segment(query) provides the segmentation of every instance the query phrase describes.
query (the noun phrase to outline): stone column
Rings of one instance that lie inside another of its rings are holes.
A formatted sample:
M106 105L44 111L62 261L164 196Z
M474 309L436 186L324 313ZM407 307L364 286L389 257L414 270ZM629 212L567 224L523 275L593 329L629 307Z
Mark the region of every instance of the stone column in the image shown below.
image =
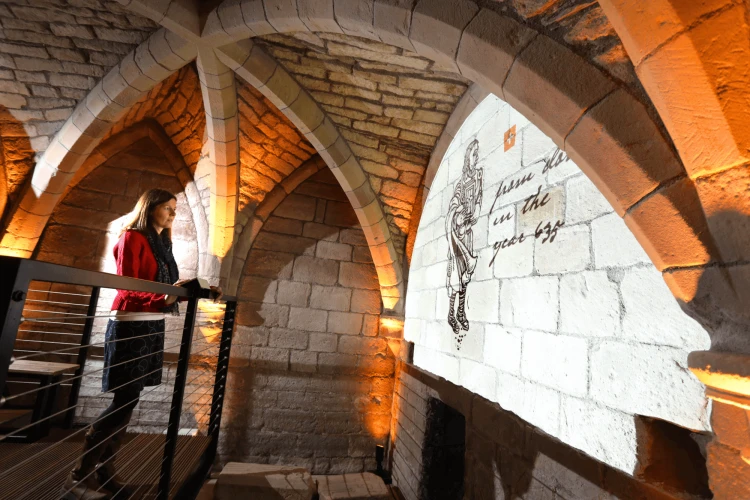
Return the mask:
M716 500L746 498L750 498L750 355L725 352L697 351L690 353L688 360L689 368L706 387L706 393L713 403L711 421L714 434L714 438L707 448L707 463L710 487Z

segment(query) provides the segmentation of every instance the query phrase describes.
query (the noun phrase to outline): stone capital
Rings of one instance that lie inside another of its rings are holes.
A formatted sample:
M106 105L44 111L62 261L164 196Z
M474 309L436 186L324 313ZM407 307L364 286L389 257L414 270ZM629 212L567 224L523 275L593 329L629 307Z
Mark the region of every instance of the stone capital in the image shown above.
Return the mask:
M688 365L690 369L701 382L706 385L706 395L713 400L750 410L750 355L726 352L702 351L690 352L688 359Z

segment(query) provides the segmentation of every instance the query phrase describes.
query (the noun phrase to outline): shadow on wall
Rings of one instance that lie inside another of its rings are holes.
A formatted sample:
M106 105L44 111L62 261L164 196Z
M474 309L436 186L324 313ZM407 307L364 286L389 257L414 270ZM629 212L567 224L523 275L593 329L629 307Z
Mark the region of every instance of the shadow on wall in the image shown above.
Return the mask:
M278 252L263 252L265 258L272 259L267 286L244 287L240 292L241 308L237 316L237 325L249 327L244 334L235 334L233 344L226 389L226 400L220 438L218 462L222 465L232 461L302 466L309 468L315 474L359 472L375 469L375 444L383 444L390 424L391 399L395 360L391 352L386 356L359 356L336 353L336 341L329 348L322 346L314 347L327 352L315 352L307 340L309 335L319 335L324 343L337 335L295 325L298 331L267 310L260 301L271 293L284 269L291 269L297 254ZM260 267L270 264L250 251L248 265ZM241 298L250 292L257 302ZM315 314L318 310L303 310L302 314ZM308 306L297 303L302 310Z
M33 167L35 152L32 148L28 135L22 123L16 119L6 107L0 105L0 237L4 231L13 205L17 198Z
M472 498L481 499L503 499L546 498L556 493L558 498L579 499L609 498L608 494L618 498L659 500L694 499L710 499L714 496L709 488L705 454L705 446L711 435L692 432L664 421L636 416L639 470L634 473L635 479L586 455L539 430L529 427L516 429L516 434L508 442L515 450L498 445L493 452L488 450L487 440L475 431L471 434L467 446L467 466Z
M364 235L348 199L328 168L313 174L275 207L256 236L245 263L238 293L239 300L219 449L219 462L235 461L303 466L317 474L358 472L375 469L375 444L385 444L390 425L395 359L379 329L382 303L376 273Z
M714 242L708 247L713 255L719 255L724 262L741 264L730 264L725 267L712 266L701 269L676 269L664 275L684 311L703 326L709 334L711 341L711 350L750 354L750 338L747 333L750 322L750 309L747 305L750 301L750 267L747 263L750 244L750 216L737 211L721 211L709 217L707 223L713 234L721 237L721 240ZM738 203L750 204L750 182L746 179L738 179L735 185L721 187L723 191L737 192L735 199ZM716 200L717 205L726 200ZM750 205L746 209L750 213Z
M128 214L132 211L140 195L149 188L159 187L173 192L178 198L177 216L173 228L174 251L182 277L192 277L197 271L197 234L191 211L183 193L184 187L164 154L150 138L146 137L136 141L94 169L67 193L54 210L35 250L34 259L96 271L115 272L112 249L119 237L119 231Z
M706 466L705 447L710 440L709 433L695 433L664 421L636 416L636 430L638 466L632 477L583 453L521 420L516 416L479 396L474 396L472 414L481 414L480 419L486 424L479 428L467 419L465 433L465 483L459 488L453 485L456 496L428 494L427 480L430 472L424 469L419 492L419 500L457 500L471 498L476 500L561 498L570 500L608 498L646 499L651 500L707 499L714 498L708 486L708 474ZM429 432L433 425L428 421L422 458L423 465L434 462L436 457L445 461L446 450L436 455L426 441L434 437Z

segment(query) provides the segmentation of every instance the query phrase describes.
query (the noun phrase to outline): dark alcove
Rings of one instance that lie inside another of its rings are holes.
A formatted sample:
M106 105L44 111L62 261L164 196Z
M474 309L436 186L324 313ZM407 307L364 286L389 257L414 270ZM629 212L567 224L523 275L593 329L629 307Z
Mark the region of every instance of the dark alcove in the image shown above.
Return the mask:
M437 399L431 398L428 402L425 437L422 458L423 475L419 493L420 500L461 500L464 496L464 472L465 442L466 433L465 428L465 419L462 414Z

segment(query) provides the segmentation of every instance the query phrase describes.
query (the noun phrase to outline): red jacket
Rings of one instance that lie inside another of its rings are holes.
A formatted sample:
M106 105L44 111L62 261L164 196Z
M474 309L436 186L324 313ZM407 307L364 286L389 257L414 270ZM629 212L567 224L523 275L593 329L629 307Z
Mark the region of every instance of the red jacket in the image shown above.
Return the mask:
M116 262L118 275L132 277L152 281L156 280L157 272L157 263L146 237L139 232L130 230L124 233L115 246L113 251ZM166 306L165 295L134 291L118 290L111 309L135 312L151 312L158 313Z

